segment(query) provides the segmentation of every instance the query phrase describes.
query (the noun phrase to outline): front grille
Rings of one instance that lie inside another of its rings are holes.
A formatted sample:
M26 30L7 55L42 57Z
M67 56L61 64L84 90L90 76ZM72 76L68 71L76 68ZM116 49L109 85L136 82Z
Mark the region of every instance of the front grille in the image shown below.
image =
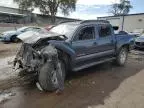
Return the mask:
M140 46L144 46L144 42L135 42L136 45Z

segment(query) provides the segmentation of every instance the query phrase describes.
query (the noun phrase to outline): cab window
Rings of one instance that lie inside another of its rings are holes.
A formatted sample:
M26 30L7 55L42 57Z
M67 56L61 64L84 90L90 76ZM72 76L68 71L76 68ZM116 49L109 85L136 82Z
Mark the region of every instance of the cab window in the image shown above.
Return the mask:
M99 37L106 37L111 35L112 34L111 29L111 27L109 26L102 25L101 27L100 25L99 32Z
M94 39L94 27L86 27L82 29L81 28L80 32L79 32L76 40L89 40Z

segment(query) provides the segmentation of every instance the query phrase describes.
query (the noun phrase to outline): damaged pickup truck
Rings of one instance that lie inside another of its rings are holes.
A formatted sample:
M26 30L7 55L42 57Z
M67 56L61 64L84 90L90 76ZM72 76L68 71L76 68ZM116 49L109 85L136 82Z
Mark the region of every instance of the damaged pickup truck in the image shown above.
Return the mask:
M33 75L36 79L42 89L46 91L53 91L60 88L63 89L64 81L66 74L71 71L74 72L98 64L109 61L114 61L117 65L123 66L126 62L128 53L130 49L131 43L130 41L132 37L127 34L114 34L114 30L117 27L112 27L108 21L100 20L87 20L83 21L69 22L62 23L54 27L48 32L28 32L17 37L23 41L21 48L15 58L14 65L17 64L20 69L20 74L25 75Z

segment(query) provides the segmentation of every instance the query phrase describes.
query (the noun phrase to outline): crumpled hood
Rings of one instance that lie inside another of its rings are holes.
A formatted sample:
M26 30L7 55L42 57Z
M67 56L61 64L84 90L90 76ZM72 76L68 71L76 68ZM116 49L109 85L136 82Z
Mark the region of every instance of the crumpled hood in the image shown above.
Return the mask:
M59 34L52 32L48 32L38 31L40 32L32 31L28 31L24 33L23 33L18 36L17 37L25 43L31 43L29 44L37 42L39 39L44 38L53 37L57 36L61 36L61 34Z
M137 40L134 41L139 42L144 42L144 36L141 36L135 39Z

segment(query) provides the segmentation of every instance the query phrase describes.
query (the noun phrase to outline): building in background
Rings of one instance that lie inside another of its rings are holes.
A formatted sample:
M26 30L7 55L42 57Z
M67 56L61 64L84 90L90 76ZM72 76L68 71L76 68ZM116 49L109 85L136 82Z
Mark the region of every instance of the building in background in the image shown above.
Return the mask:
M123 16L113 16L99 17L96 19L101 20L106 20L110 22L113 26L119 26L119 30L122 30L122 26L123 26L123 30L128 32L132 32L137 29L144 29L144 13L139 13L137 14L130 14ZM124 17L124 21L123 19Z
M24 11L22 12L18 9L9 7L1 6L0 7L0 23L23 23L27 21L29 19L27 17L28 11Z
M50 24L52 23L50 18L51 18L49 15L35 14L28 11L22 11L16 8L7 7L3 6L0 6L0 23L10 23L23 24L34 23L38 23L42 25L43 24ZM56 17L56 23L58 23L64 21L75 21L78 19L74 19L62 17Z

